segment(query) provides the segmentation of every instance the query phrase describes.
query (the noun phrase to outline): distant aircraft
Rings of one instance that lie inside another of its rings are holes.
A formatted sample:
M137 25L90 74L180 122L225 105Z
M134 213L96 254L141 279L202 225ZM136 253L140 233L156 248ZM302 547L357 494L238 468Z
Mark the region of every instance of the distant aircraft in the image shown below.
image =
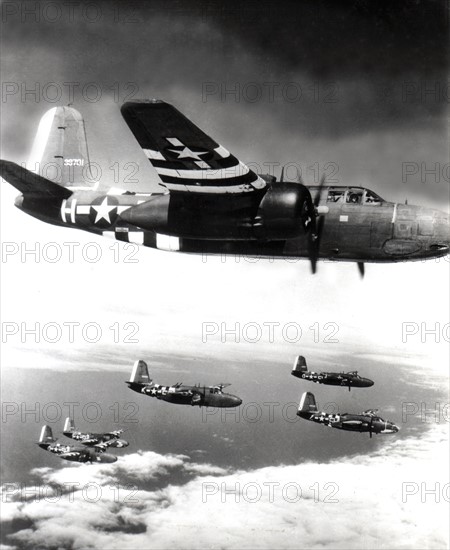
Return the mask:
M340 414L330 414L318 411L314 395L309 392L305 392L301 398L297 415L304 419L323 424L329 427L350 431L361 432L369 432L371 439L373 434L389 434L396 433L400 430L395 424L390 421L386 421L376 415L378 409L364 411L362 414L352 414L348 413Z
M200 386L202 385L189 386L178 383L172 386L164 386L154 383L149 377L147 364L144 361L140 360L134 363L130 380L126 382L131 390L175 404L211 407L235 407L241 405L242 401L239 397L223 392L223 388L231 385L222 383L215 386Z
M168 251L276 258L309 258L314 273L318 259L357 262L360 273L364 275L364 262L392 262L439 257L448 255L450 245L449 216L444 212L420 206L390 202L365 187L328 185L323 177L320 185L306 187L302 182L283 181L284 171L279 181L272 175L256 174L171 105L160 100L125 102L120 111L143 152L161 179L160 190L155 193L138 193L98 183L91 173L84 122L80 113L71 107L53 107L41 119L27 170L11 161L0 161L0 175L21 192L14 204L28 214L51 224L80 229L119 240Z
M345 373L327 372L323 372L317 373L307 370L306 359L302 356L297 356L291 374L295 377L321 384L337 386L347 386L350 392L352 387L370 387L374 385L373 381L367 378L363 378L359 376L357 371L353 371Z
M47 425L43 426L38 444L41 448L54 454L65 460L84 463L112 463L117 461L117 457L113 455L103 452L105 448L100 448L96 449L87 447L82 445L77 446L71 445L65 445L58 443L56 439L54 439L51 428Z
M65 422L63 433L66 437L71 438L87 446L93 446L97 449L105 449L109 447L120 448L128 447L129 443L118 437L123 433L123 429L113 431L104 433L95 433L85 432L85 433L75 430L74 420L68 417Z

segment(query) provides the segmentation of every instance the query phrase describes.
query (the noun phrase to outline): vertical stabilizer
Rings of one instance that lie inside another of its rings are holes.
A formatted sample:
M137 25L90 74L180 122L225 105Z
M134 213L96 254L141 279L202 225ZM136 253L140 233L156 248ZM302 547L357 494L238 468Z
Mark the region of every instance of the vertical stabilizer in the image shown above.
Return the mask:
M292 375L301 378L302 374L303 373L307 372L307 366L305 357L301 356L297 356L294 362L293 368L291 372Z
M47 425L46 425L42 428L39 440L39 444L50 444L54 442L56 441L54 440L51 428Z
M93 181L90 165L84 121L80 113L72 107L54 107L45 113L41 119L27 166L27 169L49 180L64 186L90 189L98 183Z
M139 360L134 363L132 373L129 382L137 384L150 384L151 380L149 376L148 367L145 361Z
M318 411L314 395L310 392L305 392L302 396L300 402L298 411L298 415L308 418L312 414L318 412Z
M70 434L74 432L75 430L74 420L69 417L67 417L65 421L64 427L63 431L64 435Z

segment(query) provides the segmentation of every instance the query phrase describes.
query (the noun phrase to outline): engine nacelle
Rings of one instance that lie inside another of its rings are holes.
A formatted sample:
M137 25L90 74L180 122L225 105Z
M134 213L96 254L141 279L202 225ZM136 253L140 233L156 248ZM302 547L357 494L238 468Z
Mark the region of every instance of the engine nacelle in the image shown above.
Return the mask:
M300 184L291 182L280 182L272 185L264 196L258 209L254 227L256 236L261 239L272 240L283 240L287 238L292 238L304 234L305 220L309 215L309 211L312 207L310 192L306 187Z
M257 193L239 194L220 194L174 193L155 196L144 203L131 207L121 214L121 219L140 228L161 233L165 235L206 240L267 240L271 241L284 240L304 234L305 224L313 208L309 191L306 187L300 184L288 182L271 184L264 194Z

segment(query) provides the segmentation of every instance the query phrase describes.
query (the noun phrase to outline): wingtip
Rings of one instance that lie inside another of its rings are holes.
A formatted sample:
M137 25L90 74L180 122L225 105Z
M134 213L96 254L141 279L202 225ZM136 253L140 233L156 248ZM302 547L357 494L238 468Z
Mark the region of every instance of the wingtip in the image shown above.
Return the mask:
M150 105L159 106L166 105L168 104L164 101L160 99L156 98L151 98L149 99L133 99L135 100L125 102L121 107L122 112L134 106L145 105Z

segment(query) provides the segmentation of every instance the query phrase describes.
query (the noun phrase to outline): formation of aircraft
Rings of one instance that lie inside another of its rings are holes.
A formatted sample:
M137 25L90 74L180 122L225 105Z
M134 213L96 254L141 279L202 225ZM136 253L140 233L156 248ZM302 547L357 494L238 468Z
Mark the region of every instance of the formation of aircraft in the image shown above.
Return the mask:
M79 442L84 445L89 446L93 446L97 450L102 450L109 447L116 448L121 448L128 447L129 443L125 440L119 437L123 433L123 429L113 431L104 433L99 433L81 432L75 429L74 420L67 416L64 427L63 434L67 437Z
M38 443L39 447L60 457L65 460L83 463L112 463L117 461L117 457L111 454L104 452L106 447L90 447L83 445L66 445L58 442L53 436L51 428L46 424L42 429Z
M242 404L242 400L236 396L222 391L230 384L219 384L214 386L188 385L177 383L171 386L164 386L153 382L150 377L147 362L138 359L133 366L130 378L126 383L132 391L174 404L211 407L236 407ZM100 433L83 432L76 430L73 419L67 417L62 434L80 443L79 445L65 445L58 442L53 436L51 428L47 425L43 427L38 444L42 448L66 460L89 463L111 463L117 461L117 457L105 452L109 447L122 448L128 446L128 442L120 438L123 430ZM377 415L378 409L367 410L360 414L347 413L341 414L331 414L319 411L313 394L305 391L301 398L297 415L302 418L338 429L356 432L368 432L371 438L373 434L395 434L400 430L393 422L384 420ZM324 384L345 387L370 387L375 383L371 380L360 377L356 372L342 373L327 372L317 373L308 371L305 356L298 355L295 360L291 374L298 378Z
M279 182L273 175L255 173L170 104L160 100L126 102L120 110L137 142L160 178L160 191L153 193L139 193L94 181L91 172L83 117L73 107L53 107L41 118L28 169L6 160L0 161L0 175L21 192L14 203L20 210L51 224L78 229L162 250L190 253L242 255L275 258L308 258L315 273L318 259L356 262L362 275L365 262L392 262L439 257L448 254L450 245L449 216L439 210L387 201L371 190L364 187L327 185L323 177L319 185L307 186L300 182L284 181L283 171Z
M196 406L215 407L225 408L238 406L242 404L242 400L238 397L228 393L223 393L223 388L231 385L222 383L214 386L204 386L198 385L190 386L180 383L170 386L164 386L155 383L150 379L147 365L143 360L139 360L134 363L130 380L125 382L133 391L175 404Z
M390 421L386 421L377 415L378 409L364 411L363 413L359 414L346 413L342 414L329 414L325 412L319 412L316 403L314 395L309 392L305 392L301 398L297 415L304 419L322 424L329 427L348 431L361 432L368 432L371 439L373 434L390 434L397 433L400 428Z
M337 386L346 386L350 392L352 387L363 388L374 386L374 382L371 379L360 377L357 371L353 371L345 373L329 372L323 372L317 373L312 371L308 371L306 360L304 356L297 356L295 360L293 369L291 373L295 377L321 384Z

